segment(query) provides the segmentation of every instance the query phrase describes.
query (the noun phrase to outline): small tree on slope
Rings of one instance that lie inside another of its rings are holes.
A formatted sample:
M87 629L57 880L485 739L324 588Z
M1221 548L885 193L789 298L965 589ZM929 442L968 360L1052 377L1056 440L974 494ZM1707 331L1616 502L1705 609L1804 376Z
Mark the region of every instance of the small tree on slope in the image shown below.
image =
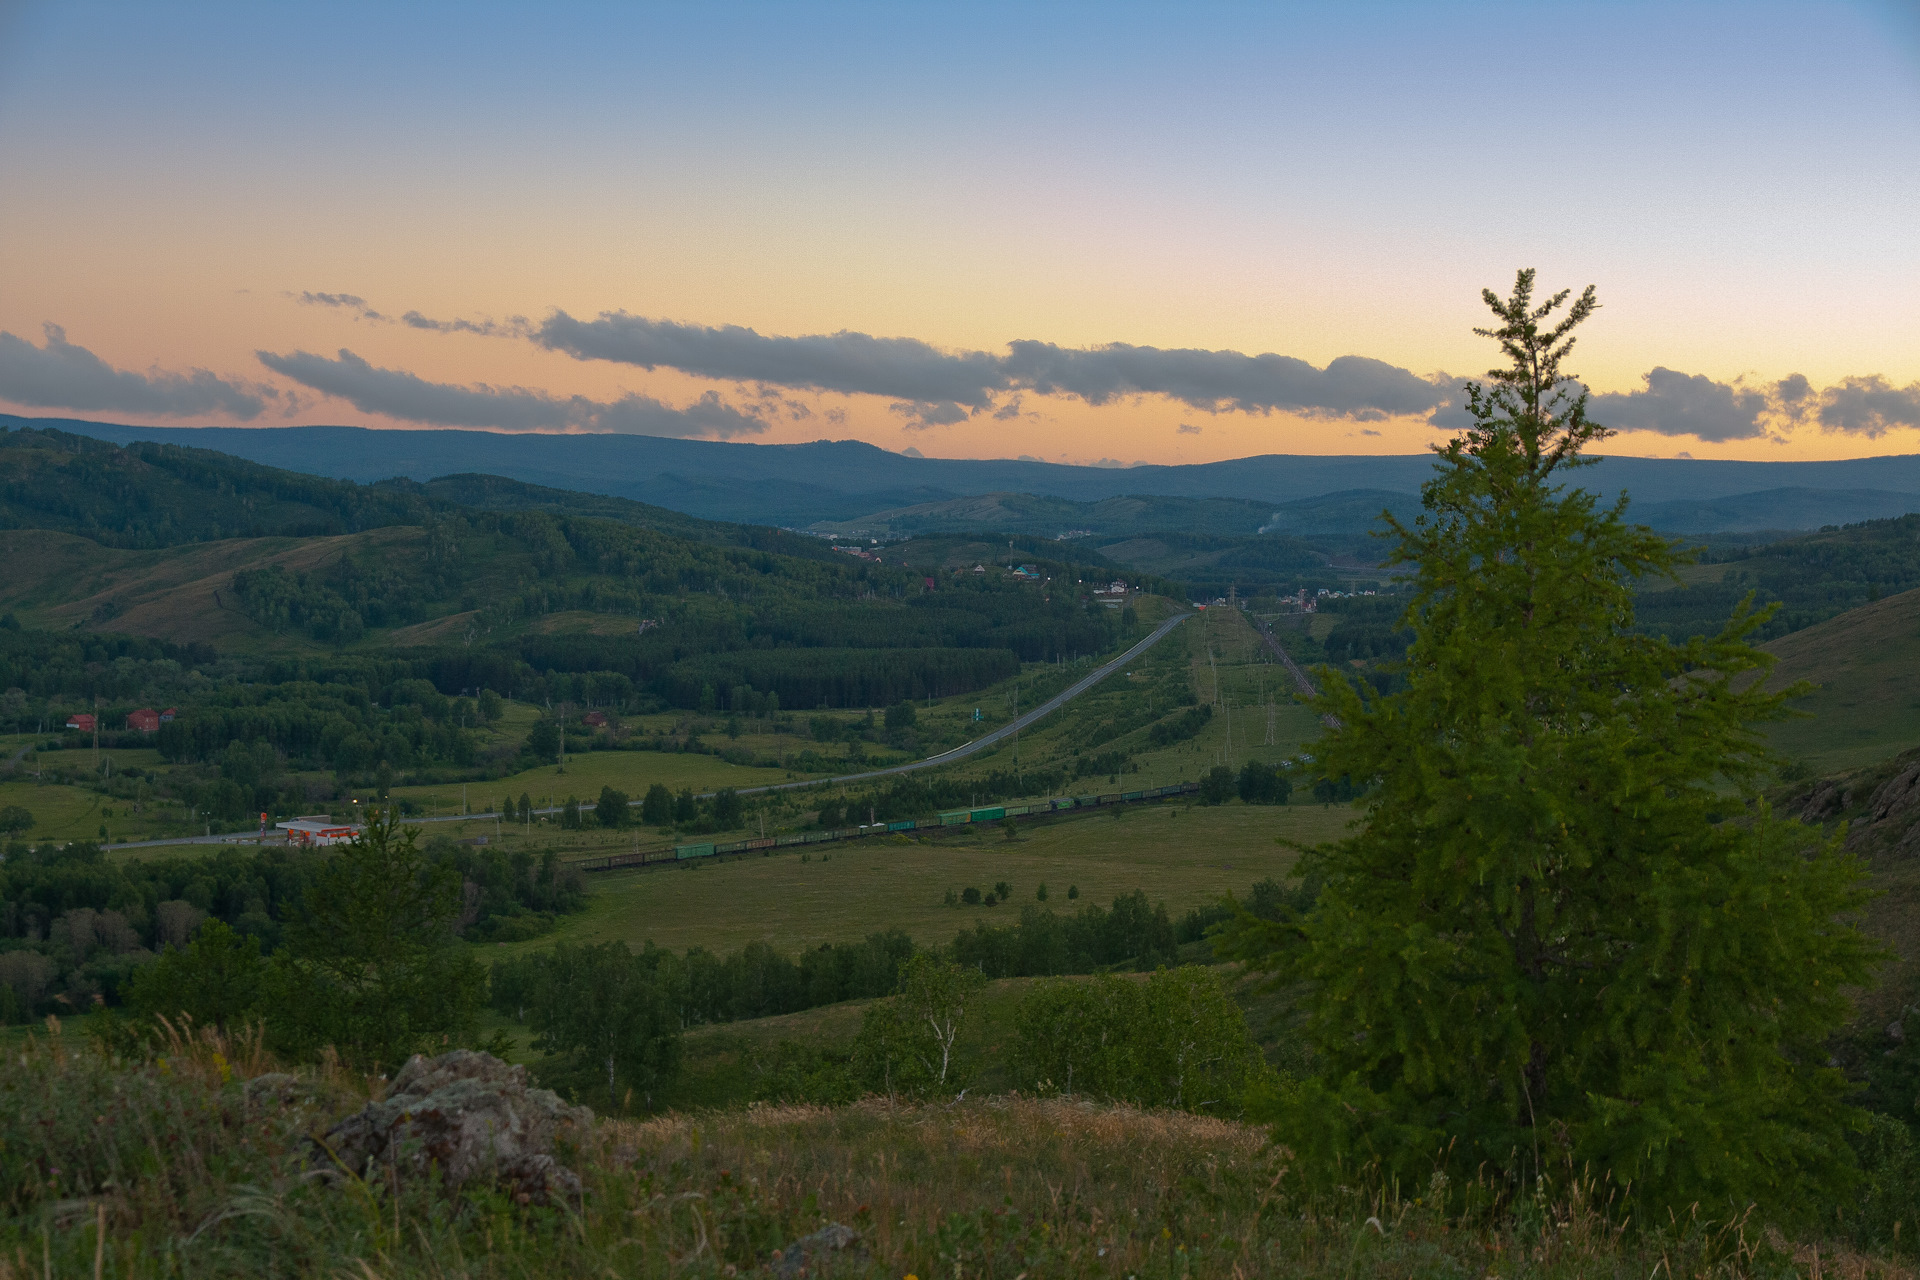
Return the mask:
M1340 723L1314 751L1326 773L1371 782L1357 834L1313 851L1303 869L1325 879L1317 910L1276 924L1241 916L1227 943L1242 959L1310 986L1308 1030L1320 1074L1282 1093L1277 1129L1305 1178L1345 1182L1367 1167L1416 1187L1442 1169L1457 1186L1487 1175L1508 1195L1559 1172L1611 1175L1644 1220L1696 1204L1715 1217L1753 1203L1790 1214L1809 1192L1837 1192L1850 1175L1845 1133L1857 1121L1822 1042L1846 1017L1844 989L1868 976L1875 949L1842 918L1863 900L1856 863L1763 810L1725 822L1729 785L1749 798L1769 765L1754 723L1782 716L1785 697L1762 689L1766 659L1746 639L1763 616L1743 604L1719 636L1677 644L1632 632L1634 583L1671 572L1683 558L1672 544L1566 483L1584 447L1609 433L1586 418L1586 394L1559 370L1574 328L1597 307L1591 287L1553 322L1568 294L1533 303L1534 272L1522 271L1508 300L1485 291L1509 365L1468 391L1472 428L1443 447L1413 527L1399 525L1393 561L1418 566L1404 690L1382 698L1327 672L1319 709Z

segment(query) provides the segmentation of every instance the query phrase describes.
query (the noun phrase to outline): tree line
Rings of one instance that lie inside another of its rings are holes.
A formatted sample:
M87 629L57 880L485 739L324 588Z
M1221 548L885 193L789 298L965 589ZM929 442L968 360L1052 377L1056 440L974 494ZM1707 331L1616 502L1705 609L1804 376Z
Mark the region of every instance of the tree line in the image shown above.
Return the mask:
M321 849L224 850L208 856L163 856L139 860L110 860L89 843L33 846L15 841L0 862L0 1022L28 1020L52 1012L83 1012L98 1002L113 1008L128 1002L129 983L160 956L188 945L204 923L224 928L243 946L250 940L269 956L293 939L292 924L313 914L337 856ZM450 883L453 914L443 923L448 935L477 941L516 940L546 932L558 917L582 909L585 890L579 876L550 851L540 855L466 846L438 839L419 851L412 877Z

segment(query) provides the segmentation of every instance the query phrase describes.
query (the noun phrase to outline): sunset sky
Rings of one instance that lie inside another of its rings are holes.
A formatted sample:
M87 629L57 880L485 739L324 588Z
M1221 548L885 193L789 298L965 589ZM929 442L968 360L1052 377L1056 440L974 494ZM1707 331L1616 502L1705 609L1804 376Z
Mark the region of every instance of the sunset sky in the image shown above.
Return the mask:
M626 431L772 442L852 437L929 456L1188 463L1261 453L1410 453L1444 436L1459 383L1492 363L1478 292L1537 266L1545 289L1597 285L1602 305L1570 363L1597 395L1595 417L1623 429L1607 452L1803 460L1920 451L1920 6L1914 3L1130 5L8 5L0 3L0 407L16 413L166 425L350 424Z

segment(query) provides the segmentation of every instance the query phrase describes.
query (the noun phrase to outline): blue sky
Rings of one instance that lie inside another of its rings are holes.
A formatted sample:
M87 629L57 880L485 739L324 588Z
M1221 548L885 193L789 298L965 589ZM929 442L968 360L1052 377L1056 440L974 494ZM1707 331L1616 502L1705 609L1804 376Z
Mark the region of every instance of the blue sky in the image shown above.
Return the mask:
M20 410L155 421L216 420L237 400L164 394L201 371L269 406L250 422L349 421L405 426L434 387L483 420L489 391L547 397L559 428L710 432L747 414L760 440L849 435L930 453L1188 461L1253 452L1412 451L1435 437L1430 415L1326 404L1169 397L1151 375L1103 402L1016 385L955 419L952 403L578 357L477 322L612 313L771 337L869 335L993 357L1013 342L1287 357L1318 369L1357 356L1439 383L1485 368L1476 293L1531 264L1551 287L1598 284L1604 305L1574 366L1636 426L1621 451L1812 457L1920 448L1920 333L1920 29L1913 4L1669 5L373 6L17 5L0 18L0 158L12 192L0 215L0 400ZM1880 409L1795 416L1772 389L1794 373ZM407 311L475 322L456 334L395 323ZM1686 405L1656 395L1654 371L1697 380ZM662 408L636 418L602 411L637 398ZM300 301L311 293L363 299L360 309ZM713 396L737 417L690 412Z

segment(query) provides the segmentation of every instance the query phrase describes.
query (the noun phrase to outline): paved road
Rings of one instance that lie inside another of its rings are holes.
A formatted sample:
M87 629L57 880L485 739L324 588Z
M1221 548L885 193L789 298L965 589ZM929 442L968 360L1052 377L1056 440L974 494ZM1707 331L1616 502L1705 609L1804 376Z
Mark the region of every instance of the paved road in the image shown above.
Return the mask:
M1184 611L1170 617L1128 650L1029 712L973 741L917 762L857 773L739 789L738 794L747 795L880 778L951 763L989 748L1043 718L1137 659L1192 614ZM123 843L105 846L109 849L133 849L172 845L230 843L258 839L256 833L228 833L204 836ZM413 825L503 818L501 814L487 812L452 816L407 818L402 821ZM533 809L537 815L560 812L559 806ZM596 804L582 801L581 811L592 811ZM636 807L642 802L635 800L629 804Z
M1031 711L973 741L920 761L887 768L825 778L739 789L743 795L885 777L951 763L982 751L1047 716L1064 704L1095 686L1142 655L1192 613L1183 612L1167 618L1151 633L1122 654Z

